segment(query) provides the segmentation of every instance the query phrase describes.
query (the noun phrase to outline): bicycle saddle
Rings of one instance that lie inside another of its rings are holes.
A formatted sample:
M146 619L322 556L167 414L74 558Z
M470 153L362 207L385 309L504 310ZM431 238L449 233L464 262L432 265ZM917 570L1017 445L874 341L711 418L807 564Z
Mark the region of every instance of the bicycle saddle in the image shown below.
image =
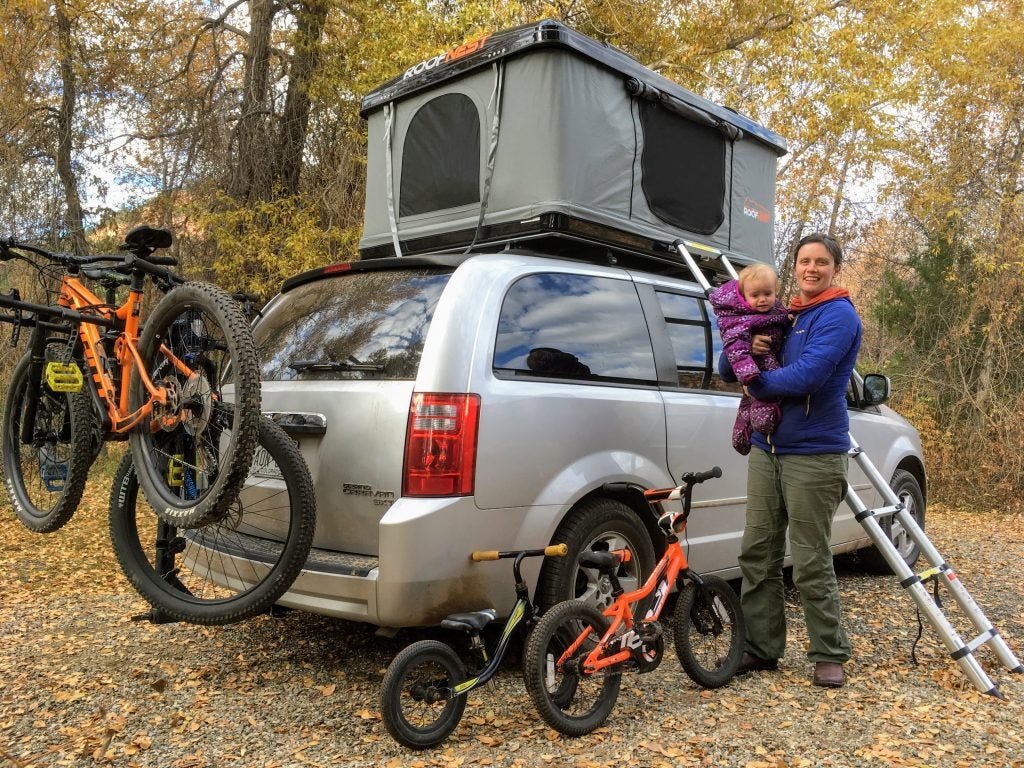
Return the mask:
M173 240L172 234L169 230L162 228L154 228L147 225L140 225L129 231L125 238L125 245L131 250L138 248L153 250L170 247Z
M495 620L497 615L494 609L491 608L480 611L467 613L458 613L447 616L441 623L441 628L465 631L474 631L478 632L488 625L491 621Z
M623 561L622 553L610 551L587 551L582 553L579 559L580 566L595 568L603 573L609 574L614 572Z

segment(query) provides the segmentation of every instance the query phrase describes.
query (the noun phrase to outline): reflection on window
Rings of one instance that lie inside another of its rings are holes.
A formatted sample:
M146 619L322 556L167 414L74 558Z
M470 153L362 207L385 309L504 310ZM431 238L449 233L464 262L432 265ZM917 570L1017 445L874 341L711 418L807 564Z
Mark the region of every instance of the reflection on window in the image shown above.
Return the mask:
M449 278L449 273L403 271L352 273L340 277L318 280L298 287L288 293L253 330L264 380L279 380L328 378L333 379L415 379L427 330L439 298ZM297 366L301 362L316 362L321 368Z
M591 380L654 383L657 379L651 343L635 287L628 281L579 275L539 274L522 278L511 287L503 303L497 335L494 364L497 371L515 374Z
M717 372L717 362L723 348L715 317L703 300L693 296L663 292L657 292L657 297L665 317L675 359L679 386L694 389L710 389L716 391L739 391L739 387L723 382Z

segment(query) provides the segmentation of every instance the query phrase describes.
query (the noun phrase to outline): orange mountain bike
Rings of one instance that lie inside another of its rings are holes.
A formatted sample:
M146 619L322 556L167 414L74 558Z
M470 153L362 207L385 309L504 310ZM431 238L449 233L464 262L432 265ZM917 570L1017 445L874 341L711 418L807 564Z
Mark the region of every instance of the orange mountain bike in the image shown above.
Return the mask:
M85 257L53 252L12 240L0 241L0 261L21 260L35 268L51 298L47 305L24 301L16 289L0 297L0 320L14 324L14 343L21 327L31 327L28 351L16 367L9 386L2 426L3 467L7 489L18 518L32 531L51 532L68 522L80 501L89 468L103 440L128 440L140 485L157 515L168 524L187 529L205 525L226 514L247 475L259 434L260 386L257 359L248 323L234 299L215 286L187 281L168 269L177 260L152 253L173 243L170 231L139 226L127 234L123 255ZM148 280L165 294L143 320L143 294ZM93 293L85 279L107 288L105 300ZM127 300L115 304L117 288L127 286Z
M616 703L623 671L650 672L660 664L664 649L664 631L658 619L674 584L681 588L672 619L675 652L686 673L697 683L710 689L727 684L738 668L743 649L744 630L739 598L724 579L692 571L680 543L690 512L692 486L722 475L718 466L708 472L683 474L678 488L648 490L629 484L607 484L613 490L641 493L658 517L658 525L667 538L666 551L645 583L635 591L625 593L616 576L619 566L630 559L630 550L583 553L579 564L596 569L609 581L615 600L602 612L581 599L557 603L542 618L529 637L524 654L524 678L531 697L545 722L563 734L576 737L593 731L607 719ZM661 501L682 501L682 513L664 512Z

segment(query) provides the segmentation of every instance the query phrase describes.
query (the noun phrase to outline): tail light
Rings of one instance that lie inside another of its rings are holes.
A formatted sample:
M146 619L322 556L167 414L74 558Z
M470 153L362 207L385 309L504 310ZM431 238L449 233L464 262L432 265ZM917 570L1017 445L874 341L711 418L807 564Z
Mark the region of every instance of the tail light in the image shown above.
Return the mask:
M407 429L402 492L404 496L425 497L460 496L472 495L474 491L475 468L480 397L474 394L450 394L414 393L411 403Z

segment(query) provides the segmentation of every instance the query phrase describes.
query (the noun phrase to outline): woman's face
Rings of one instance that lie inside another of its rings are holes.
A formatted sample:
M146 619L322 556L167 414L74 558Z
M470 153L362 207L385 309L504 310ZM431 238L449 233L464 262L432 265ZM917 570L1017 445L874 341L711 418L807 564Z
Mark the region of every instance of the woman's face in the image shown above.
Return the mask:
M833 280L840 270L835 264L832 256L822 243L812 242L801 246L796 255L794 269L794 274L801 297L806 300L812 299L831 286Z

